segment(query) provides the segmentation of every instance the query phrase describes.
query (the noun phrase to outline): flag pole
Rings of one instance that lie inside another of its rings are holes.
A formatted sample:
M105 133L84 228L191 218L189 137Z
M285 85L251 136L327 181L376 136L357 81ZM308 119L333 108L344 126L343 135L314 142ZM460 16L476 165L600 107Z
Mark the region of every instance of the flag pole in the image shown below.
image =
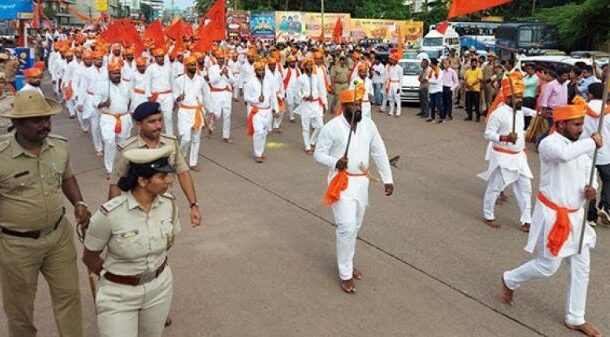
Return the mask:
M608 99L609 84L609 80L610 76L607 76L604 82L604 91L602 97L602 102L599 121L597 129L597 133L600 135L603 129L603 125L605 114L606 103ZM581 254L584 240L584 235L588 212L589 205L592 200L587 200L585 204L584 213L582 221L579 242L578 254ZM588 186L592 186L595 175L596 163L598 155L599 150L600 149L596 147L594 151L589 179Z

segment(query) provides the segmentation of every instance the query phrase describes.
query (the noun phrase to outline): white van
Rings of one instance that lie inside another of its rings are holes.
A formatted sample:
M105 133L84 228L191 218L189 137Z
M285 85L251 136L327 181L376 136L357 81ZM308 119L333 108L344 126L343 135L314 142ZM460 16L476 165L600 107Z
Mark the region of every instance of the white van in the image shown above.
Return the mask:
M426 53L429 58L435 58L440 59L445 56L448 56L451 49L455 49L459 55L460 49L460 37L455 30L448 28L444 35L436 30L430 30L422 40L420 51Z

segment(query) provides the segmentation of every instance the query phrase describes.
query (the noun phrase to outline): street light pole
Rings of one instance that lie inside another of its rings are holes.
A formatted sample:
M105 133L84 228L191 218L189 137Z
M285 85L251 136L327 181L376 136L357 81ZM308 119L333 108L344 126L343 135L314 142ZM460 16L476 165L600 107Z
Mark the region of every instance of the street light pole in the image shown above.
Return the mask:
M322 43L324 40L324 0L321 0L321 31Z

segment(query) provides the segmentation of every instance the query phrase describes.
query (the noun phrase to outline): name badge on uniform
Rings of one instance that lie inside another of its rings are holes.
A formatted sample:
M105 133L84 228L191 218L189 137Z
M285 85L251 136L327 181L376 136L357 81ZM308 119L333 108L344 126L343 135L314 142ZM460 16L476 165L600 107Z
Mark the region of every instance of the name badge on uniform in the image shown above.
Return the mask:
M140 232L137 230L133 230L131 231L130 231L123 233L120 234L121 238L129 238L137 235Z

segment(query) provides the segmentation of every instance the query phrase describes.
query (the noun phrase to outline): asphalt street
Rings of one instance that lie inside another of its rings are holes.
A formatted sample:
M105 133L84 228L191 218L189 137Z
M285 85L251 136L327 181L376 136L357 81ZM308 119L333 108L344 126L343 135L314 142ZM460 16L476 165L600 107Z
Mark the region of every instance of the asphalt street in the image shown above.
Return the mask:
M392 197L383 196L383 184L374 181L370 186L370 204L358 242L355 264L365 275L355 295L344 294L340 289L335 264L335 230L331 209L320 204L326 187L327 169L319 165L303 151L300 124L285 123L283 133L269 135L265 164L255 164L250 139L246 136L244 107L242 102L234 104L232 120L233 144L224 144L220 136L202 139L200 158L201 172L192 172L202 207L203 225L195 229L188 226L188 206L181 193L177 192L183 217L183 229L170 253L170 263L174 276L173 325L164 332L166 337L225 336L362 336L473 337L580 336L563 327L566 286L565 265L554 278L525 285L515 293L516 306L506 306L499 301L500 274L528 260L531 256L523 250L528 235L519 230L519 213L513 196L507 204L497 207L497 218L505 225L499 229L488 228L482 221L482 198L486 184L475 175L487 168L484 155L487 143L483 138L484 123L461 121L465 115L460 109L454 112L455 120L442 124L431 124L416 116L418 106L403 106L403 115L398 119L374 111L373 118L381 132L390 156L402 156L393 172L397 190ZM64 112L53 118L53 132L70 139L71 160L86 201L95 209L106 200L107 189L102 160L96 157L89 137ZM609 230L598 227L597 247L593 252L586 318L604 332L609 333L610 273L605 257L609 256ZM40 278L35 317L40 336L57 336L47 285ZM83 313L86 336L97 337L95 314L84 265L79 261ZM529 161L535 176L539 176L537 153L528 151ZM0 318L0 335L6 335L6 318Z

